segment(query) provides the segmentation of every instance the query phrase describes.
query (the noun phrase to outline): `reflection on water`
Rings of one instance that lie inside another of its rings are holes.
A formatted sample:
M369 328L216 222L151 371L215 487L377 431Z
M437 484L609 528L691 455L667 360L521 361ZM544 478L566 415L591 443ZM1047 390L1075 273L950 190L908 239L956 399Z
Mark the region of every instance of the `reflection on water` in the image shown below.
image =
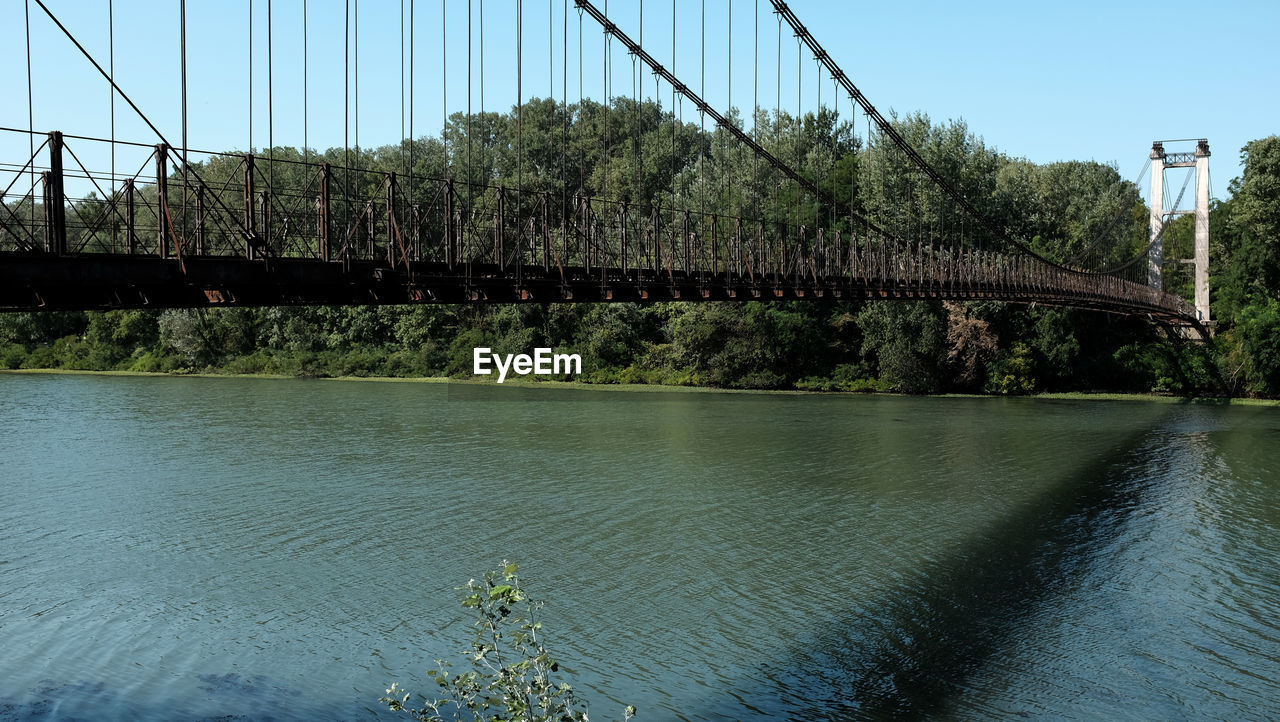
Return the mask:
M806 691L831 718L859 718L947 713L955 716L957 703L964 704L973 674L1003 664L1008 648L1027 636L1030 628L1055 624L1051 614L1056 599L1091 583L1091 576L1104 564L1109 544L1123 533L1122 526L1141 505L1151 479L1136 472L1149 464L1162 446L1144 443L1145 428L1122 437L1113 449L1045 486L1035 498L924 564L907 577L800 648L788 671L807 677ZM981 712L994 714L1020 711L1041 693L1032 686L1022 688L1015 711L980 703ZM1056 653L1048 648L1039 653L1050 658ZM793 698L789 703L799 707L805 700Z
M432 657L453 656L468 634L453 588L503 558L519 559L535 590L548 599L551 641L602 719L613 717L624 701L639 705L643 719L876 718L892 716L1275 717L1280 673L1280 483L1280 419L1275 410L1101 402L641 393L264 380L0 376L0 432L5 440L0 506L0 719L370 718L388 680L413 681Z

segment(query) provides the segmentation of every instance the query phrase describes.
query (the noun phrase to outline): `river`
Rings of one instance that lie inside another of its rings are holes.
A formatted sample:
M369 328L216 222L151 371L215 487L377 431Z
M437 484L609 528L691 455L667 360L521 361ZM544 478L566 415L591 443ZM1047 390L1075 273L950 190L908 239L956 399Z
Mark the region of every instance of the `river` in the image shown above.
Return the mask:
M471 629L456 588L507 558L520 563L526 588L544 600L548 646L597 719L620 719L624 702L638 706L641 719L858 719L902 715L973 719L1018 715L1073 719L1276 718L1280 702L1280 409L1114 401L644 392L274 379L0 375L0 719L391 719L376 700L392 680L421 691L434 658L460 659Z

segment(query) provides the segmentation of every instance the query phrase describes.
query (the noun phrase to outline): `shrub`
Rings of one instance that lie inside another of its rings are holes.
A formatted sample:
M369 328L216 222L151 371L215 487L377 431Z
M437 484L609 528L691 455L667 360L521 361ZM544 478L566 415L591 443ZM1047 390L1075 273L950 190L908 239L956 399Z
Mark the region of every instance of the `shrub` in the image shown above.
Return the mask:
M423 696L421 707L407 707L411 694L394 682L381 700L390 710L407 712L414 720L436 722L447 720L505 720L531 722L588 721L586 705L578 700L571 686L553 679L560 667L544 647L542 623L535 618L545 603L533 599L521 588L517 565L503 561L501 570L487 571L482 581L469 580L461 604L476 615L474 638L467 653L468 671L454 674L448 661L436 660L437 668L427 672L442 697L430 699ZM624 708L624 721L635 715L635 707Z
M0 368L11 369L16 369L21 368L28 355L26 350L21 344L7 344L0 348Z
M26 369L43 369L56 368L58 364L56 356L52 347L48 346L37 346L31 350L21 364L21 368Z
M1009 352L992 365L987 386L988 392L1006 395L1023 395L1032 393L1035 389L1035 368L1034 359L1030 348L1026 343L1016 342Z
M168 373L178 370L182 365L182 359L175 355L165 353L159 350L149 350L144 352L136 352L124 369L129 371L147 373Z

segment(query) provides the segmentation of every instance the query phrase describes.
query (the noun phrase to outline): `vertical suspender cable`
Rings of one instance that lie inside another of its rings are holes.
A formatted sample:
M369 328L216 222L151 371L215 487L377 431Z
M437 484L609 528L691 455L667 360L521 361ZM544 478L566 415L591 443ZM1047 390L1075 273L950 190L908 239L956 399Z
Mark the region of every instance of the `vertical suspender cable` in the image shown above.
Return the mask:
M414 89L415 85L414 76L415 64L414 60L415 38L415 10L414 0L410 0L410 32L409 55L409 149L410 160L409 169L410 174L415 173L415 145L416 141L414 131Z
M548 66L549 94L547 100L554 106L554 5L553 0L548 0ZM548 260L545 248L544 250L544 265ZM546 196L544 191L543 202L545 203ZM549 185L543 183L544 187L549 188Z
M183 232L183 241L185 245L187 217L188 189L188 158L187 89L186 58L186 15L185 10L186 0L180 0L179 7L180 20L181 88L182 157L183 173L183 200L182 217L184 233Z
M579 60L578 64L579 72L579 108L581 109L583 101L583 34L582 9L579 7Z
M523 160L522 130L523 102L522 86L523 34L523 0L517 0L517 148L517 207L519 207L519 201L523 188L522 180Z
M466 167L465 169L468 215L474 202L474 192L471 160L472 142L472 83L471 76L473 63L472 58L472 22L471 15L472 1L468 0L467 17L467 115L466 125L467 145ZM480 26L481 30L481 62L483 66L483 0L481 0L480 12L481 16ZM480 166L484 169L484 145L482 142L480 158ZM481 82L483 85L483 74Z
M580 119L585 117L585 110L583 78L583 10L579 7L578 11L579 21L579 56L578 60L579 78L578 112ZM578 192L585 192L589 179L587 168L581 168ZM589 247L584 255L584 267L589 264Z
M359 16L359 0L354 0L353 13L353 44L354 64L353 68L354 84L353 106L354 136L357 166L361 164L361 147L359 137Z
M408 174L405 165L405 41L404 14L404 0L400 0L400 11L399 15L400 29L399 37L400 41L400 113L401 129L399 146L400 150L401 170L402 174Z
M603 53L602 82L603 94L602 103L600 108L603 127L601 135L602 151L602 158L604 169L602 189L602 196L607 202L608 196L609 164L611 147L610 124L610 110L611 52L611 34L604 32L602 45ZM605 0L605 14L608 15L608 1Z
M643 101L639 98L643 93L643 82L642 71L638 63L638 59L633 53L633 73L636 79L636 86L633 92L636 109L636 128L634 138L637 156L636 171L636 186L635 197L648 199L648 195L645 191L643 180L644 145L642 139L644 127ZM644 0L640 0L639 5L640 43L643 48L644 17Z
M516 215L520 216L523 191L522 173L523 165L522 127L523 105L522 69L523 55L523 0L517 0L517 210ZM521 234L518 230L516 235L517 253L517 274L520 274L523 260L523 244ZM506 251L505 246L503 250L504 257L498 259L499 263L504 263Z
M779 15L778 21L777 42L777 85L775 107L775 124L780 124L781 120L781 78L782 74L781 61L781 24L782 20ZM781 218L779 196L779 182L773 183L775 219Z
M349 137L350 115L350 51L350 0L346 0L344 18L344 220L347 235L351 233L350 220L350 152Z
M548 100L554 100L554 9L553 0L548 0L548 33L549 91Z
M706 211L705 194L705 188L706 182L705 177L706 155L703 149L703 145L706 141L705 134L705 113L699 110L700 124L699 153L699 189L700 211L704 215ZM701 13L700 26L701 30L700 41L700 95L705 99L705 22L706 18L705 5L705 0L701 0Z
M580 6L578 9L579 23L579 56L578 60L579 80L578 113L585 114L585 105L583 95L584 91L583 84L583 11ZM585 167L580 174L583 176L580 180L579 191L585 190L589 179L586 175ZM586 248L586 254L584 254L584 267L589 265L589 248Z
M441 26L442 76L442 84L441 88L442 98L442 119L441 136L444 149L446 167L451 178L453 165L448 150L447 119L447 16L445 0L441 1Z
M274 192L274 147L273 132L274 124L273 115L274 97L273 74L273 21L272 0L267 0L268 26L268 108L269 112L268 133L268 187ZM269 235L269 229L264 229Z
M115 125L114 103L115 93L114 87L109 87L110 116L110 134L111 142L110 146L111 166L111 185L113 199L115 194L116 172ZM108 25L109 31L109 72L111 84L114 85L114 13L113 8L114 0L109 0L108 5L109 21Z
M546 99L552 108L554 106L554 0L548 0L548 62L549 94ZM549 181L541 185L545 188L541 199L543 211L543 225L542 229L543 237L543 259L544 271L549 272L550 266L549 230L547 227L545 210L550 191L552 187ZM548 133L552 145L554 145L554 137Z
M634 127L632 132L634 165L635 170L634 187L631 195L637 202L642 198L643 184L642 186L643 147L641 140L643 129L643 116L639 97L642 81L639 74L638 57L632 52L632 63ZM640 12L640 43L643 48L643 0L639 1Z
M24 12L28 94L29 146L31 189L31 201L30 205L31 227L34 228L35 222L35 176L33 102L33 94L29 13L29 0L24 3Z
M568 242L567 194L568 182L566 176L568 149L569 116L567 104L567 88L568 76L567 72L568 52L568 0L563 0L562 6L562 106L563 120L562 141L560 157L561 173L561 210L562 248L567 256Z
M303 78L304 142L304 162L309 162L309 146L308 127L309 123L308 100L308 33L307 0L303 0Z
M252 139L253 135L253 0L249 0L248 7L249 14L248 21L248 137L249 153L253 154L253 143Z
M816 69L815 76L816 98L814 131L815 129L815 149L821 150L823 144L821 135L823 126L819 123L822 119L821 85L822 83L820 62L815 61ZM814 166L815 183L820 188L823 180L822 169L822 159L818 158ZM815 225L818 225L823 209L819 198L819 206L815 214Z
M878 195L878 190L871 185L872 178L871 176L873 168L872 161L872 128L871 124L872 118L870 114L864 113L866 118L867 126L865 149L864 175L866 179L868 191L864 198L865 202L869 204L873 201L871 193L874 189ZM879 213L880 204L877 196L875 204L875 211L877 215L878 224L881 220ZM871 209L865 207L863 211L868 211L868 216Z
M825 136L819 135L816 139L816 145L819 150L826 148L830 149L828 142L833 140L835 127L833 118L830 132L827 132L825 122L823 122L823 108L821 99L822 69L821 63L815 60L815 78L816 96L815 121L821 122L814 127L817 133L825 134ZM824 159L819 156L814 170L818 186L822 188L822 181L830 177L830 166L824 167ZM830 208L825 206L819 198L819 206L815 218L815 224L819 223L825 212L829 212Z
M754 19L753 60L753 106L752 131L758 143L762 138L757 125L759 118L759 92L758 87L759 51L759 0L755 0ZM753 153L753 188L755 192L759 193L759 156Z
M817 127L820 132L825 133L825 137L820 138L819 148L825 147L828 151L827 159L834 157L834 136L836 128L835 120L833 112L829 133L825 122ZM816 119L821 121L823 117L823 108L821 98L822 74L822 65L815 60L815 80L817 100ZM824 179L830 180L832 168L829 159L824 168L823 158L819 158L816 173L820 174L817 181L820 188ZM815 219L815 224L826 213L829 221L831 208L822 203ZM833 94L833 111L835 102L838 98ZM833 79L833 92L835 88Z

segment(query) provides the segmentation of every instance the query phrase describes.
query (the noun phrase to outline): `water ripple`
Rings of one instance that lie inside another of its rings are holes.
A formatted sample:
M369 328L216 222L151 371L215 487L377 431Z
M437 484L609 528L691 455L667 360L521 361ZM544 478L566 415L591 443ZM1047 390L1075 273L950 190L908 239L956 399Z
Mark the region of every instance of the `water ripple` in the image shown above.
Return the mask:
M1135 718L1276 716L1280 674L1280 447L1273 410L1098 402L590 392L268 380L0 376L5 479L0 496L0 719L72 719L91 709L97 719L241 718L254 719L370 718L388 680L410 681L435 657L454 656L469 636L455 588L504 557L520 560L534 592L546 598L549 640L602 718L633 702L646 719L857 719L884 716Z

